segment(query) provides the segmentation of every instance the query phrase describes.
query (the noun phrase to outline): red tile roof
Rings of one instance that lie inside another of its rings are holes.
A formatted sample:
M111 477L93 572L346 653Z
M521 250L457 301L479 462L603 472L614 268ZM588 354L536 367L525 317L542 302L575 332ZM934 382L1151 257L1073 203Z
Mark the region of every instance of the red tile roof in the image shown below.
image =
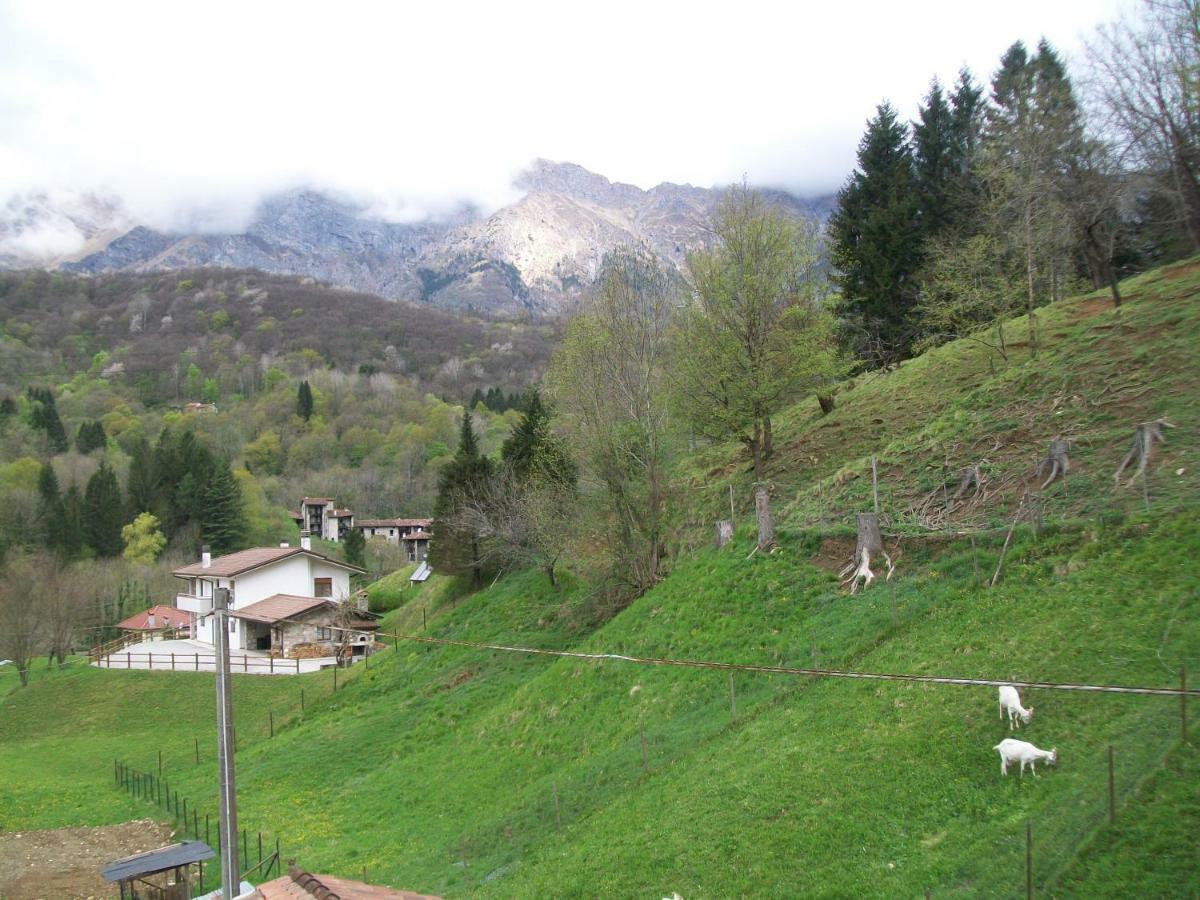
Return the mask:
M335 896L345 900L441 900L436 896L419 894L322 874L316 876L291 865L287 875L259 885L251 897L263 900L305 900Z
M190 614L173 606L163 605L156 605L148 609L135 614L119 622L116 627L125 630L158 630L165 627L180 628L188 626L190 622ZM154 618L154 624L150 624L149 618L152 614Z
M430 533L420 529L419 531L413 532L403 536L402 540L430 540L432 536Z
M432 520L427 518L397 518L365 519L361 518L356 521L356 527L409 527L426 528L432 524Z
M242 608L230 611L230 615L235 618L271 624L297 616L324 606L334 606L333 602L327 598L302 597L293 595L276 594Z
M298 547L273 547L271 548L253 548L213 558L209 567L206 568L199 562L174 570L173 575L184 577L200 576L219 577L232 577L297 554L304 554L352 571L361 573L365 571L359 567Z

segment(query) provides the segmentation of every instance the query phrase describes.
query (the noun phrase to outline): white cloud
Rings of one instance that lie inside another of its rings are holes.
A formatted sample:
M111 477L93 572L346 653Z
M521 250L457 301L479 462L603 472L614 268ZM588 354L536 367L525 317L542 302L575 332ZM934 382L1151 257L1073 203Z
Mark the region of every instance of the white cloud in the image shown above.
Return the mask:
M299 184L330 189L366 204L380 217L405 220L446 213L466 199L488 209L511 200L511 178L537 156L574 161L606 176L648 187L665 180L709 185L747 178L812 193L835 190L849 171L864 123L885 96L911 117L933 74L951 82L964 62L985 79L1013 39L1034 43L1043 34L1070 56L1095 24L1114 17L1123 0L1015 0L1003 5L932 0L924 3L830 4L820 12L800 4L613 1L589 6L556 2L420 4L256 2L67 4L37 0L0 1L0 200L28 190L69 189L122 196L134 216L153 225L225 230L243 226L263 193Z

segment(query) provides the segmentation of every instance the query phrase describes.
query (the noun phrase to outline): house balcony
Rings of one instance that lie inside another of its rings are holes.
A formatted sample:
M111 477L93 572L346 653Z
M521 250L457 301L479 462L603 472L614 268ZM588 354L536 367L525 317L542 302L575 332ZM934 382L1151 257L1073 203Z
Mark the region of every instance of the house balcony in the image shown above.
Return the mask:
M201 596L184 593L180 593L176 595L175 605L178 609L202 615L206 615L212 612L213 608L213 600L212 596Z

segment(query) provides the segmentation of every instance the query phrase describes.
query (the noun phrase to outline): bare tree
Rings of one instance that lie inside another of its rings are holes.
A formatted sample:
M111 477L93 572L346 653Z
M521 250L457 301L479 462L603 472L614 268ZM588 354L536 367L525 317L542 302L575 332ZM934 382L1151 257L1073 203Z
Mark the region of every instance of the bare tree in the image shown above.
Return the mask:
M1107 131L1124 146L1130 166L1148 175L1146 184L1169 200L1179 225L1187 237L1191 253L1200 250L1200 2L1196 0L1146 0L1139 15L1102 27L1088 47L1092 73L1089 90L1105 116Z
M576 496L572 486L553 479L535 479L524 482L515 475L511 466L505 465L490 479L475 485L469 494L462 497L453 514L460 520L457 527L481 535L476 547L477 558L471 564L482 569L503 568L515 569L536 567L545 573L552 586L557 586L556 566L571 541Z
M88 584L88 575L77 565L66 566L51 560L49 565L36 574L29 583L30 597L41 611L48 664L56 659L60 668L65 665L66 657L75 646L91 600Z
M38 654L44 642L43 617L31 588L32 582L53 562L43 554L31 554L11 550L0 578L0 658L10 659L17 668L22 687L28 684L30 663Z

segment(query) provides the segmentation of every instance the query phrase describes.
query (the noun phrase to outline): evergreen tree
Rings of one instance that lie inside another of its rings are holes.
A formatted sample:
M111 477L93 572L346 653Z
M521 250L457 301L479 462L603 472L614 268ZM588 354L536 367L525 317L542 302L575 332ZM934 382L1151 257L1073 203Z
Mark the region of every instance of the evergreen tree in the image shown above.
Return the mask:
M111 557L119 555L123 547L121 532L124 511L120 487L115 474L106 461L102 460L99 467L89 480L85 490L83 506L84 532L86 542L99 557Z
M951 99L952 131L952 184L949 198L951 227L960 233L974 233L979 229L978 212L982 187L979 170L980 143L983 129L983 90L974 81L968 69L962 68Z
M158 492L158 485L155 461L148 442L141 437L132 448L127 487L127 502L125 518L127 522L132 522L141 512L155 512Z
M62 502L62 525L60 533L60 552L68 559L78 558L82 553L85 541L83 525L83 499L77 485L72 483L64 494Z
M17 405L13 398L9 395L5 395L0 401L0 422L6 421L14 416L17 411Z
M307 380L303 380L298 388L297 407L297 414L306 422L310 419L313 412L314 404L311 388Z
M350 564L366 568L366 541L362 533L361 529L352 527L343 542L346 562Z
M919 293L915 275L921 264L920 212L912 156L905 127L889 104L881 104L859 145L857 168L840 192L828 226L842 294L841 310L861 331L855 350L867 361L888 362L908 356L917 329L913 311Z
M550 417L537 388L532 388L527 395L524 414L502 445L501 457L511 468L515 477L522 482L535 478L545 479L566 486L573 487L577 480L577 470L562 439L555 435L550 425Z
M42 466L38 479L38 505L37 516L40 542L50 551L60 551L62 544L62 501L58 479L52 465L47 462Z
M940 234L952 223L952 197L956 172L956 159L954 114L944 95L940 84L935 78L919 112L919 119L913 128L913 156L922 234L926 238Z
M214 465L211 477L202 493L202 501L198 516L202 539L209 544L214 554L222 554L232 552L243 547L248 529L241 489L227 460L220 460Z
M94 450L106 448L107 444L107 437L101 422L97 421L90 421L81 424L76 434L76 448L80 453L87 454Z
M481 584L482 570L480 547L481 535L476 524L464 521L460 514L467 500L482 493L493 473L491 461L480 454L469 411L464 414L460 430L460 442L454 458L440 472L432 526L436 539L431 542L430 561L432 566L449 574L471 572L475 586Z
M52 453L63 453L69 449L69 442L65 430L58 413L53 395L48 389L31 387L26 391L30 402L30 424L34 429L42 430L47 436Z

